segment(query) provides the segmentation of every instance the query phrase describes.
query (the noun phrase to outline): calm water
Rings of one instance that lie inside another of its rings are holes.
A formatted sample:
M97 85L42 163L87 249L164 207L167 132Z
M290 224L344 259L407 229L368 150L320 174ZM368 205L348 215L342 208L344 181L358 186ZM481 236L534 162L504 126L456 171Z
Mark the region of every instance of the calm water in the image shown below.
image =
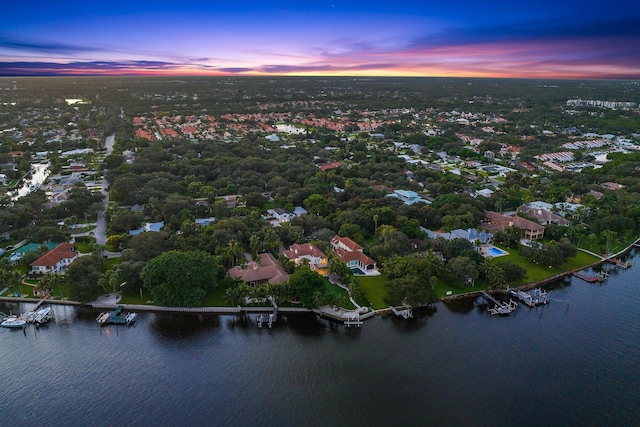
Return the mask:
M550 305L539 309L520 307L512 317L492 317L471 301L454 306L438 304L435 313L423 313L411 322L386 316L366 321L362 330L349 329L311 316L281 316L274 330L258 330L251 316L247 322L234 316L197 316L142 314L136 327L96 327L96 311L56 306L57 323L40 329L31 327L24 332L0 329L0 425L20 426L41 424L70 426L117 425L244 425L272 426L329 425L371 426L386 425L484 425L489 426L568 425L640 425L640 309L640 265L637 258L629 258L638 266L613 274L604 285L590 285L574 278L571 284L554 288ZM27 306L3 305L0 311L24 310Z

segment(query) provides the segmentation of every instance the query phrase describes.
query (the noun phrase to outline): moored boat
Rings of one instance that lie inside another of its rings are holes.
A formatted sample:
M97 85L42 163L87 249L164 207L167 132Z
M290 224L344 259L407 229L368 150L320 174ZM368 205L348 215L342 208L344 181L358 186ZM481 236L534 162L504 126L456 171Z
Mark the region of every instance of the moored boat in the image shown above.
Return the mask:
M36 311L34 315L34 319L35 323L40 324L45 324L49 322L53 317L53 312L51 308L52 307L46 307Z
M137 314L133 312L129 312L125 317L125 320L126 324L130 325L136 322L137 320Z
M19 317L17 316L11 316L0 323L1 328L2 327L9 328L21 328L25 326L27 322Z

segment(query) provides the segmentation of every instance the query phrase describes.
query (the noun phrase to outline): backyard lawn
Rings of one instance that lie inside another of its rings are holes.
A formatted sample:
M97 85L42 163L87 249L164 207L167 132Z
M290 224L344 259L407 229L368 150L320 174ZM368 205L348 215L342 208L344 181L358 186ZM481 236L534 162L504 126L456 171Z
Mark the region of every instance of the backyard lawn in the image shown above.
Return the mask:
M579 250L575 258L570 258L562 265L558 267L549 268L549 266L542 266L531 262L519 255L519 250L515 249L506 248L499 245L495 245L510 253L507 255L494 258L494 262L505 261L510 261L519 265L527 271L527 278L523 281L519 283L515 283L512 285L518 285L540 281L551 276L567 271L575 270L585 267L598 261L598 258Z
M362 290L373 307L375 309L382 309L387 308L390 306L383 300L387 293L383 285L386 280L384 274L379 276L358 276L357 278L360 284Z

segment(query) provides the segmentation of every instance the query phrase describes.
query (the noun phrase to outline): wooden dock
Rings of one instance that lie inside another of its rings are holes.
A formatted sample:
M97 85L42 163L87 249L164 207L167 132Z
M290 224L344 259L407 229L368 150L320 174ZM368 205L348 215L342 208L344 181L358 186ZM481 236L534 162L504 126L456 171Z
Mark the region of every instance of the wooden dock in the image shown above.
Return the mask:
M278 307L273 297L268 297L272 305L273 309L272 313L269 313L266 317L260 314L257 319L257 324L258 328L262 328L265 322L269 328L272 328L273 324L277 321Z
M632 266L631 262L624 262L618 259L614 258L609 258L611 259L606 260L610 263L614 264L616 267L621 268L625 270L631 267Z
M544 305L549 303L548 293L540 288L536 288L527 292L522 290L516 291L509 289L508 292L526 305L533 308L540 305Z
M356 327L360 327L363 325L363 321L361 320L359 315L356 316L347 318L344 321L344 325L347 327L355 326Z
M592 276L588 276L584 274L583 274L579 271L572 271L572 275L576 277L589 283L604 282L606 279L606 274L608 273L600 274L596 274Z
M509 303L503 303L497 300L492 296L485 291L481 291L481 296L486 300L493 303L494 307L488 310L492 315L498 314L503 316L508 315L518 307L518 303L510 299Z
M391 306L389 307L393 314L394 314L398 317L402 317L405 319L413 318L412 309L409 307L403 306L399 307L399 309L396 307Z

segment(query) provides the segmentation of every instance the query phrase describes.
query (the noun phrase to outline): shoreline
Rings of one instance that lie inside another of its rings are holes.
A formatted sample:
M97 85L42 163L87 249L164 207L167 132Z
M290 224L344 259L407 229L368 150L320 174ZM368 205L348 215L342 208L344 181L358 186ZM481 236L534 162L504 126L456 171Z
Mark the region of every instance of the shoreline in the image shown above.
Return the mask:
M82 303L77 301L65 300L47 300L48 304L65 305L98 309L113 309L120 305L127 310L154 312L178 313L213 314L236 314L269 313L273 311L273 306L257 307L240 306L232 307L169 307L149 305L127 304ZM593 267L608 262L628 252L633 248L640 245L640 237L620 251L604 257L589 265L583 267L579 270L569 270L538 281L524 284L509 289L525 291L548 285L572 275L576 271ZM482 291L492 294L496 293L505 294L507 289L495 289L493 290L482 290L438 298L437 302L445 303L480 297ZM331 316L327 316L325 312L319 308L315 309L288 307L278 307L278 312L289 313L314 313L323 318L336 321L350 320L347 316L341 319ZM7 302L32 303L37 304L41 299L20 297L0 297L0 301ZM392 312L390 308L384 308L364 313L358 317L363 320ZM421 309L429 306L414 307L414 309Z

